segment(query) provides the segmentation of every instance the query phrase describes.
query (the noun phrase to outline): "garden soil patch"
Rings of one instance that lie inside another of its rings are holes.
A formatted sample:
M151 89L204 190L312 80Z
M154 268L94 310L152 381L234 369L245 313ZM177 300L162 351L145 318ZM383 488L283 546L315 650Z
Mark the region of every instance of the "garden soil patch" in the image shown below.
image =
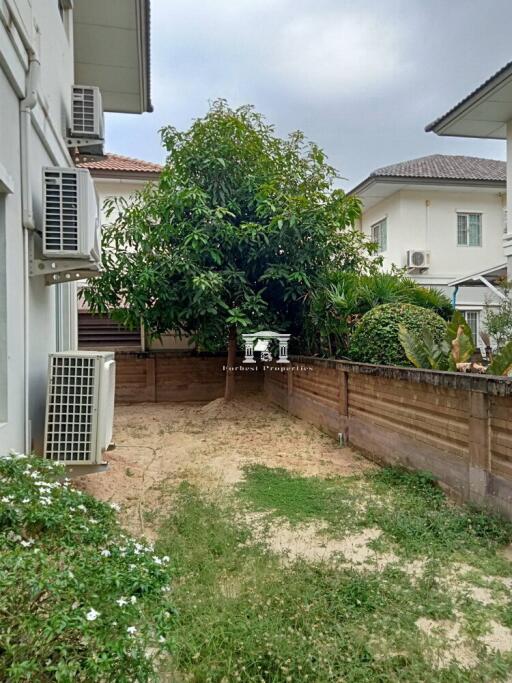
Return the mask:
M80 477L76 485L98 498L122 505L122 521L131 532L153 536L163 508L169 505L169 489L185 480L206 490L235 484L242 479L244 466L256 463L271 467L282 467L307 476L349 476L373 467L368 461L348 448L340 448L334 440L306 423L287 414L256 396L238 398L228 403L221 398L204 405L182 403L160 404L141 404L116 407L114 434L116 449L105 455L109 465L107 472Z

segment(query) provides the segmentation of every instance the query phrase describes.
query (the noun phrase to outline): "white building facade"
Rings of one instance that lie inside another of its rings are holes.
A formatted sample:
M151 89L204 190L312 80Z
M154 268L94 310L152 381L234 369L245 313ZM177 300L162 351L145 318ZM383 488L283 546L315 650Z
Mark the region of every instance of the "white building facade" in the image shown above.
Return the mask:
M447 294L464 313L477 340L485 324L485 307L499 301L499 294L491 282L480 279L473 282L471 287L460 287L458 281L485 270L493 270L503 262L503 235L506 228L506 164L501 161L461 156L433 155L392 165L377 170L351 192L362 199L363 210L360 226L364 233L379 245L379 253L383 258L384 269L405 268L410 276L424 286L435 287Z
M506 142L506 180L507 188L512 187L512 60L484 82L447 112L428 125L425 130L443 136L448 136L502 140ZM512 282L512 220L507 220L507 228L502 237L501 267L500 274ZM507 216L512 216L512 192L507 193Z
M44 276L31 274L32 246L41 234L43 197L42 176L44 167L73 167L73 151L69 146L72 84L97 86L102 91L104 110L137 113L151 110L149 98L149 3L143 0L127 0L122 3L108 3L95 0L0 0L0 455L11 449L22 451L41 450L49 352L77 348L76 293L74 284L47 284Z

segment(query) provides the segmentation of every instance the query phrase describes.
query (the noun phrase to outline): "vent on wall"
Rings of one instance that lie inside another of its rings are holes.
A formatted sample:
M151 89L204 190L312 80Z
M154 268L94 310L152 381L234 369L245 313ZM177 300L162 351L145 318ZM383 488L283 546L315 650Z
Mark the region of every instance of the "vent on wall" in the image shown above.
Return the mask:
M102 139L104 135L103 128L103 116L100 90L96 87L92 86L84 86L74 85L72 88L72 114L71 137L76 138L95 138Z
M112 435L112 427L115 383L115 362L113 353L85 352L65 352L50 354L45 431L45 458L69 465L95 465L102 464L103 454L110 442Z

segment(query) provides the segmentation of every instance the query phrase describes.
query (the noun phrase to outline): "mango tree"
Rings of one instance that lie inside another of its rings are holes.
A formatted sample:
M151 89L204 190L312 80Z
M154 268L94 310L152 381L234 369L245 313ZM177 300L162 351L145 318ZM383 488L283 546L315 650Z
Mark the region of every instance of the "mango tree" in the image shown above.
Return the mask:
M375 247L353 226L360 213L360 201L333 186L339 175L327 162L324 152L299 131L281 139L270 124L249 105L232 110L224 100L214 101L205 117L195 121L184 133L169 125L160 131L168 157L158 183L150 185L129 200L112 200L107 208L112 222L103 231L103 274L92 282L84 295L93 312L107 314L129 327L136 327L142 322L149 336L158 336L169 331L190 337L200 350L217 351L228 346L227 368L235 366L238 334L264 328L293 333L301 331L306 299L322 282L327 269L369 271L376 267L371 257ZM227 371L225 397L233 397L234 373Z

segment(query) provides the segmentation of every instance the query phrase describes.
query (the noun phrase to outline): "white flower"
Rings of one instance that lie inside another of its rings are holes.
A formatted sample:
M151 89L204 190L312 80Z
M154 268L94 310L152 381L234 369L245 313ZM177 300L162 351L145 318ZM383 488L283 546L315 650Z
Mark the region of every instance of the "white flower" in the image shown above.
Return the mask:
M127 627L127 633L131 635L133 635L135 634L137 630L135 626L131 626Z
M163 586L161 589L162 592L169 592L171 591L171 587L169 586Z
M121 596L122 597L115 601L117 603L119 607L122 607L128 604L128 600L125 597Z
M1 502L5 503L9 503L12 501L13 497L14 496L10 495L8 496L4 496L1 498Z
M91 608L89 612L86 614L86 618L88 621L92 621L96 620L99 615L100 617L100 613L95 610L96 609Z
M23 503L25 504L30 503L30 498L25 498L22 500L22 504Z
M158 640L159 640L160 643L165 643L165 638L164 636L160 636Z
M30 539L26 540L22 540L20 541L20 545L26 548L27 548L34 544L34 540Z
M111 504L110 502L110 507L114 510L119 512L121 509L120 505L118 503L112 502Z
M162 559L156 556L153 556L153 560L155 564L160 565L162 564Z
M135 604L137 601L137 600L136 596L132 595L130 598L131 604Z
M103 549L100 554L104 557L109 557L111 556L111 552L107 549Z
M84 512L88 511L87 510L86 507L82 504L80 504L76 507L80 510Z
M75 610L79 607L79 603L80 602L76 601L72 603L72 609Z
M163 563L168 563L170 560L169 556L165 556L161 558Z

